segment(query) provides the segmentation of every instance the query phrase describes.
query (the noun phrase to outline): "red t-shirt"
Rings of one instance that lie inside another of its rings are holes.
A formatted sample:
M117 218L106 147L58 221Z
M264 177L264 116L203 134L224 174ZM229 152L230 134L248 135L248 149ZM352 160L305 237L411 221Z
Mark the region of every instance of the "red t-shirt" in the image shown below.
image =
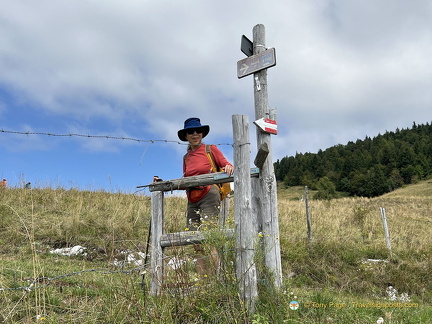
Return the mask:
M209 160L206 154L206 144L202 144L194 151L189 149L183 165L183 176L185 177L211 173L211 165ZM211 154L212 152L214 162L216 166L221 168L227 165L231 165L220 150L215 145L211 145Z

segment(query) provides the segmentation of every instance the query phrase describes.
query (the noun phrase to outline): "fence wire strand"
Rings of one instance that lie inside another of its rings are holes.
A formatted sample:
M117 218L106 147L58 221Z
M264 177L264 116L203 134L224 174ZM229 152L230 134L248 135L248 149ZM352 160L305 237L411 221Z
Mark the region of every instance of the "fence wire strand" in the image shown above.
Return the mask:
M98 269L89 269L56 276L52 277L39 277L31 280L29 286L24 286L9 288L0 288L0 292L4 291L23 290L29 292L32 290L38 289L49 286L51 282L60 279L80 275L86 273L98 273L106 275L107 274L130 274L134 272L138 272L144 271L149 264L147 264L128 270L120 270Z
M58 280L64 278L71 277L83 274L92 273L96 273L104 275L121 274L128 274L137 273L141 275L144 275L150 267L150 261L137 267L126 270L120 270L98 269L90 269L73 272L65 274L61 274L56 276L50 277L39 277L30 279L26 279L31 283L27 286L11 287L0 287L0 292L12 291L16 291L20 290L28 292L50 286L52 281ZM204 259L209 259L212 255L204 256L200 258L194 258L195 260ZM165 261L172 258L172 255L166 255L162 258ZM218 254L228 253L234 250L225 250L227 251L218 252Z
M133 141L143 143L143 142L152 143L173 143L181 145L189 145L186 143L174 140L160 139L140 139L129 137L125 137L105 135L101 135L79 134L74 133L64 134L58 134L47 132L34 132L26 131L28 132L19 131L15 131L0 129L0 133L16 134L21 135L40 135L56 137L77 137L90 138L111 139L116 140ZM232 143L219 143L213 145L225 145L232 146Z

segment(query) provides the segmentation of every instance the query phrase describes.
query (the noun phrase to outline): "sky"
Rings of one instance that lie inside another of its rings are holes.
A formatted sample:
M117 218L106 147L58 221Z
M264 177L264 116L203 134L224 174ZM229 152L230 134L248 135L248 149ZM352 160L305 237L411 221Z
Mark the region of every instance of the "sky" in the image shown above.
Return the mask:
M250 119L251 161L256 153L253 75L237 79L237 62L247 57L239 50L242 34L252 40L254 25L265 25L266 48L275 47L277 65L267 70L269 108L277 109L278 134L271 137L272 161L299 153L312 152L403 128L432 121L432 2L423 0L292 0L277 1L143 0L32 1L0 0L0 178L7 178L9 186L18 187L29 181L35 187L43 187L135 193L137 186L149 184L155 174L165 180L182 178L182 158L187 148L176 136L188 117L197 117L211 129L204 142L218 146L229 160L233 159L232 115L246 115ZM54 136L45 134L62 135L73 134L89 136Z

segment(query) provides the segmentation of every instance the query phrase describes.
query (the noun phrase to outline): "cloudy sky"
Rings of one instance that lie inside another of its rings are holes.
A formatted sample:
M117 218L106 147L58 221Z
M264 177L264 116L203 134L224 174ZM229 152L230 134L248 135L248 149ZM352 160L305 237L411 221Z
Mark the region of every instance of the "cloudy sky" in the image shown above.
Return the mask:
M303 152L311 152L401 128L432 121L432 2L425 0L268 0L264 1L148 0L68 0L62 1L46 0L32 1L0 0L0 178L7 178L12 187L31 180L35 187L58 187L133 192L137 186L149 183L155 174L166 180L181 178L182 156L187 148L180 144L177 133L186 118L194 116L211 127L206 143L232 144L232 114L248 115L251 123L254 119L253 76L237 79L237 61L246 57L239 49L242 34L251 39L253 27L259 23L265 26L267 47L276 48L277 65L268 70L269 107L277 109L278 135L272 136L273 160ZM137 141L90 137L33 135L29 133L72 134L140 139ZM231 145L219 145L221 149L231 161L233 154ZM256 149L252 142L252 160Z

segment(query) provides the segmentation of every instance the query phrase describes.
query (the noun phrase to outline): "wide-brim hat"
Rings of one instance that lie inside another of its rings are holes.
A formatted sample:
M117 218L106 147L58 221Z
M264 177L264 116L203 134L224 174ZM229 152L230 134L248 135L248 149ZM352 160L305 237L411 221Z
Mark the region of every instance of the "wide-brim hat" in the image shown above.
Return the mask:
M194 117L192 118L188 118L184 123L184 128L178 131L178 136L181 141L187 141L186 136L188 130L191 129L197 128L198 129L202 129L202 136L203 138L208 134L210 129L209 125L201 125L200 120L199 118Z

